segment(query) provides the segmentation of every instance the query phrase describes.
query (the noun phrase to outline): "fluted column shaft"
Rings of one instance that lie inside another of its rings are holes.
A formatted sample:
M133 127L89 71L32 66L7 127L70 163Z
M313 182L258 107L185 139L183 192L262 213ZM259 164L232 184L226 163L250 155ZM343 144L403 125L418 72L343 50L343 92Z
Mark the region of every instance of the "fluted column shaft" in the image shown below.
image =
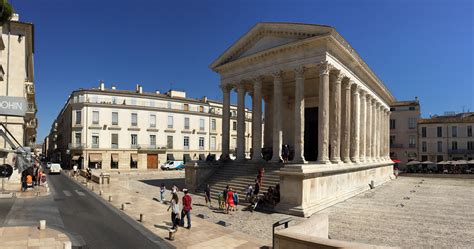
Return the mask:
M376 161L375 153L376 141L376 115L375 111L376 107L376 101L374 97L371 102L371 113L372 119L371 124L372 128L371 141L371 159L372 161Z
M386 154L387 160L391 161L390 154L390 113L391 113L389 109L387 110L386 119L386 124L385 124L387 136L388 136L385 145L386 143Z
M262 95L261 91L262 85L262 77L257 77L254 82L253 89L253 97L252 102L253 106L252 119L252 151L253 149L252 157L252 161L262 161L261 149L262 145Z
M278 162L281 160L282 140L282 119L281 115L282 107L281 109L282 103L282 84L281 71L273 74L274 78L273 105L273 153L271 161L274 162Z
M360 150L359 158L361 162L365 162L366 160L366 92L362 90L360 92L360 138L359 143L360 141L360 146L359 150Z
M350 156L350 147L351 143L350 139L351 127L351 84L349 80L345 80L343 84L342 105L342 120L341 149L341 156L344 163L351 163Z
M371 150L372 138L371 140L372 134L372 115L371 98L369 94L367 94L366 99L366 158L366 162L370 162L372 159Z
M358 86L354 84L351 97L352 101L352 111L351 118L352 116L351 125L351 148L350 155L352 162L357 163L359 162L359 151L360 129L360 105L359 86Z
M328 152L329 142L329 75L330 67L327 62L320 64L319 100L318 119L318 162L323 164L330 163L329 158Z
M225 159L229 157L230 147L230 88L226 86L221 86L221 87L223 94L223 114L222 127L222 158Z
M238 93L237 100L237 144L236 159L239 160L244 160L245 158L245 90L244 85L240 84L237 87L237 95Z
M304 152L304 132L305 128L304 115L305 108L304 91L304 67L299 67L294 70L295 72L295 98L294 115L295 113L294 122L294 151L295 151L294 155L293 162L298 163L305 163Z
M331 118L330 126L331 124L330 130L331 152L331 156L330 161L337 164L341 162L340 156L340 152L341 144L340 146L341 138L341 82L344 76L341 74L337 74L339 75L334 75L330 77L332 88L330 100L331 101L330 120Z
M380 113L381 105L379 102L377 105L376 113L377 117L377 139L376 156L377 160L380 161L380 152L382 135L381 132L381 117Z
M377 102L375 102L374 109L374 146L373 157L375 161L378 161L378 145L380 144L379 137L379 130L378 123L379 119L378 114L379 103Z

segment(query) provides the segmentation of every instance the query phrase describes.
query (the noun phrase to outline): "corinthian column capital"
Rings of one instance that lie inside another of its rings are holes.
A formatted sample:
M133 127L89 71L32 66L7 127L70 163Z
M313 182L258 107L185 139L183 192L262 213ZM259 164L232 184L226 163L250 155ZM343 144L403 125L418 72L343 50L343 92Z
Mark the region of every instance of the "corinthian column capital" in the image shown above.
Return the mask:
M276 70L278 71L272 72L272 77L273 75L274 80L281 80L282 78L282 74L284 73L280 70Z
M335 68L327 61L324 61L319 64L319 74L322 75L329 75L330 71Z
M231 91L232 87L230 84L223 84L218 87L223 91L221 92L227 93Z
M304 66L298 66L294 68L293 69L294 73L295 71L295 78L304 78L304 75L307 70L306 69Z

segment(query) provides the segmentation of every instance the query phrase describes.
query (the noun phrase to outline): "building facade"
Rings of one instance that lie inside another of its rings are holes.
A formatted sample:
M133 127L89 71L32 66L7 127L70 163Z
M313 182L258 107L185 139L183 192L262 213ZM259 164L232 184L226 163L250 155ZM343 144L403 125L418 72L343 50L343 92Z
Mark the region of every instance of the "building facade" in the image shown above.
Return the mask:
M420 119L418 123L419 153L419 161L425 161L438 162L456 160L470 160L474 159L474 138L473 134L474 122L474 115L473 111L468 113L464 113L431 117L427 119Z
M237 150L236 158L242 162L246 162L243 147L245 140L245 94L251 94L254 118L252 122L253 144L252 162L261 162L264 155L258 145L263 143L264 151L271 153L269 162L280 163L283 143L290 146L290 163L282 167L280 173L281 201L277 208L283 212L306 216L326 207L337 200L341 200L366 189L371 178L379 184L389 180L393 173L392 164L389 155L389 122L390 106L395 100L389 91L342 36L333 27L318 25L287 23L258 23L210 65L211 69L220 74L224 106L222 147L224 156L229 153L230 143L229 133L230 125L230 118L227 114L230 107L230 92L235 89L237 93ZM263 133L261 128L262 124L258 117L263 113L265 122Z
M21 108L27 111L24 116L0 115L0 122L4 124L21 146L34 147L36 140L36 131L38 124L36 116L37 109L35 99L34 66L33 60L34 50L34 27L32 23L20 22L18 14L14 14L11 21L4 23L0 28L1 35L0 40L0 97L7 98L11 97L24 100L25 105ZM3 164L13 164L13 153L8 153L1 160ZM12 149L1 136L0 139L0 148L7 149ZM20 175L15 171L10 180L19 184ZM2 109L7 101L2 100Z
M390 157L394 160L399 160L399 166L403 168L408 161L417 160L418 158L418 131L417 127L418 121L421 117L420 105L418 99L410 101L398 101L391 105L390 124Z
M122 169L155 169L168 160L204 160L210 154L217 159L221 156L221 126L222 104L205 98L199 99L187 98L185 92L172 90L164 94L158 92L152 93L143 92L142 87L138 85L135 91L118 90L114 87L107 90L102 82L98 89L83 89L72 92L67 102L52 125L50 134L47 140L48 156L51 161L58 161L67 167L77 163L81 168ZM246 142L251 141L251 130L247 126ZM251 120L251 111L246 109L245 120ZM235 119L236 108L232 107L231 112L232 119Z

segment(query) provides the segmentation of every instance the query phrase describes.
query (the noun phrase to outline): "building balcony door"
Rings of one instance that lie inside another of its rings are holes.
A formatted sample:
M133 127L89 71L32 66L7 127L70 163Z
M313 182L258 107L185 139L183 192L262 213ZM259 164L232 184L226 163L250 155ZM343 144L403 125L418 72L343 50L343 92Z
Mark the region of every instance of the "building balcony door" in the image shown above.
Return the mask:
M147 168L150 169L157 169L158 167L158 155L156 154L147 154Z

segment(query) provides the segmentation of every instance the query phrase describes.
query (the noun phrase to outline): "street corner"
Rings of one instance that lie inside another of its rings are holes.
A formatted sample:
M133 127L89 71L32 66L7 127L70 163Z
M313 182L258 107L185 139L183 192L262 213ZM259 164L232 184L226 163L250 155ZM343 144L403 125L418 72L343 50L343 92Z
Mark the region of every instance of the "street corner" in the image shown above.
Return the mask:
M63 248L68 249L72 248L72 244L71 240L68 235L64 233L53 228L46 227L45 223L41 225L39 221L38 226L26 226L4 227L0 228L0 233L2 240L2 248L23 248L27 249L38 248Z

